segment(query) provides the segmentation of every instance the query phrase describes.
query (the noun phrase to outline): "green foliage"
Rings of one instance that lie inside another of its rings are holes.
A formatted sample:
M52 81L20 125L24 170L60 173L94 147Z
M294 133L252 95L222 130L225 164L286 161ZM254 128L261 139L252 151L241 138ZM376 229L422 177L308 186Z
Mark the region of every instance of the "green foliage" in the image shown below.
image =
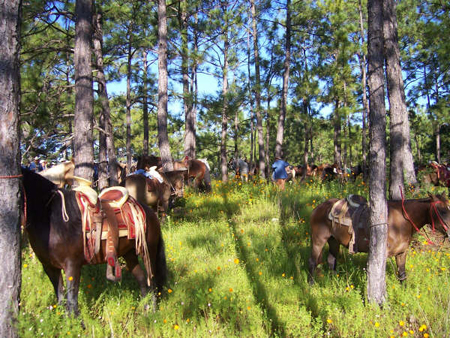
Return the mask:
M279 337L401 337L442 337L450 335L450 322L447 315L450 308L449 273L450 252L448 246L441 247L425 244L424 236L417 236L408 256L407 265L408 280L403 286L396 280L393 259L389 260L387 266L387 302L382 309L365 304L366 277L365 270L367 254L349 255L346 249L341 249L337 275L330 273L326 266L319 266L316 285L308 286L306 265L310 250L309 215L316 206L331 197L343 197L350 193L368 195L368 187L360 178L353 183L344 184L337 182L323 183L313 180L287 185L286 191L280 192L271 184L256 181L248 183L232 180L225 184L213 180L213 192L207 195L188 190L184 199L184 208L169 215L163 227L169 271L169 281L155 314L144 309L150 298L140 299L137 284L128 272L124 271L123 282L116 284L105 281L105 266L84 266L79 296L80 318L67 317L62 306L56 305L52 287L39 262L27 246L23 250L21 309L18 324L20 337L58 336L185 337Z

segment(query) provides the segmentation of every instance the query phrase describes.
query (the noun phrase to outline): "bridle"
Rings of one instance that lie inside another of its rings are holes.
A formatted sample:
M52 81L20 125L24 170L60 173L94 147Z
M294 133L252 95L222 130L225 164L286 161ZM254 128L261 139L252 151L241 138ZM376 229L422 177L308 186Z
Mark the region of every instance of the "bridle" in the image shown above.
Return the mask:
M437 200L439 201L431 201L430 204L430 208L429 212L432 225L432 231L435 232L435 224L434 219L432 214L433 208L435 212L441 225L448 235L448 230L449 228L445 221L444 221L437 208L436 205L444 202ZM405 200L401 187L400 190L402 201L402 209L405 217L413 226L417 232L420 232L420 230L415 224L410 217L405 208L404 203ZM428 241L428 242L432 244L431 240L430 240L427 235Z

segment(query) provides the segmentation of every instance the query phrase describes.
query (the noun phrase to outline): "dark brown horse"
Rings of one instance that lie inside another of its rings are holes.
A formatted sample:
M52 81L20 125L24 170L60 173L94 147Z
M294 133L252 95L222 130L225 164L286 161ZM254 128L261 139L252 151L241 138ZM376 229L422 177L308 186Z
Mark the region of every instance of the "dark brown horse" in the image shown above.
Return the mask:
M428 223L444 234L450 236L450 208L448 198L444 195L432 195L428 198L399 201L388 201L388 257L394 256L396 260L398 277L401 280L406 280L405 268L407 251L414 233ZM327 260L330 270L335 271L340 244L348 248L352 238L350 232L356 233L355 244L358 252L369 252L369 230L367 221L357 226L353 223L353 231L349 231L349 226L344 225L344 220L331 221L329 216L332 209L338 199L329 199L315 208L310 217L311 235L311 255L308 262L309 268L309 282L313 282L315 268L321 262L323 245L328 242L329 248L329 254ZM365 209L366 215L360 219L368 221L368 208Z
M24 227L28 234L31 246L40 261L54 288L59 303L64 299L64 284L61 272L63 268L66 278L67 300L67 308L70 313L78 314L78 293L82 266L88 264L97 264L106 263L106 240L101 240L99 250L88 260L86 256L86 244L81 211L78 203L79 191L58 189L56 185L39 175L26 169L22 170L23 178L25 211L24 216L26 220ZM137 202L132 201L133 205L144 211L146 229L140 233L148 251L146 266L151 267L151 271L147 271L148 277L139 264L138 257L136 252L142 249L133 236L123 237L118 238L117 256L121 256L125 259L128 269L138 281L143 297L150 289L153 293L153 300L155 301L156 290L161 290L166 278L166 263L164 247L159 221L154 212L146 206L140 206ZM119 220L106 219L100 219L104 227ZM130 203L127 199L125 203Z
M163 215L168 212L169 209L174 202L176 198L182 198L184 191L184 174L186 170L178 170L164 173L160 172L155 173L160 177L155 176L151 178L145 176L141 174L137 174L129 175L125 180L124 184L132 197L133 197L141 203L152 207L155 212L159 212Z
M152 167L156 166L156 169L161 169L162 165L161 157L159 157L152 155L143 155L138 158L136 168L137 170L142 169L147 170Z
M179 170L188 169L185 173L185 181L189 183L192 179L194 188L207 192L211 191L211 185L210 170L207 164L206 160L192 159L186 156L183 161L173 161L174 170Z

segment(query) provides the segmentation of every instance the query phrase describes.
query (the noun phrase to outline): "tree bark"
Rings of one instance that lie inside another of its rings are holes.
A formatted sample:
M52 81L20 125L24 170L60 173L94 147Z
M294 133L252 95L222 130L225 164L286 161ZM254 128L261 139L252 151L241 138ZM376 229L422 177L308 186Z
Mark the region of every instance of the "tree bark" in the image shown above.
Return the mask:
M113 186L118 185L117 175L110 175L108 183L108 166L110 173L117 173L117 161L115 151L114 140L112 132L110 109L105 73L104 74L103 51L102 47L103 43L103 14L99 8L94 19L94 33L93 38L94 52L96 60L98 91L99 100L101 105L101 109L99 123L100 128L99 135L99 148L98 187L100 191L107 187L109 185Z
M386 170L386 111L384 103L385 93L384 89L383 56L383 15L382 0L368 0L368 9L369 26L368 35L368 82L370 94L370 152L369 156L370 164L369 196L370 202L370 236L368 266L367 272L368 278L367 293L369 302L380 304L384 303L386 299L386 292L385 271L387 247L387 235L388 227L387 223L386 178L385 174Z
M254 50L255 74L255 87L254 87L256 107L255 108L257 120L258 145L259 153L259 174L262 178L266 178L265 171L265 158L264 141L263 128L261 106L261 88L260 71L259 50L258 41L257 22L256 13L255 0L251 0L251 8L252 18Z
M173 171L173 166L167 128L168 106L168 81L167 58L167 15L166 0L158 0L158 36L159 40L158 57L158 69L159 73L158 80L158 111L157 115L158 131L158 137L160 153L162 164L165 171Z
M286 7L286 26L285 49L285 57L284 64L283 81L281 103L281 109L278 121L277 133L276 137L275 156L281 158L283 157L283 150L284 132L285 122L287 111L287 103L289 80L290 67L291 51L291 27L290 4L291 0L287 0Z
M21 284L20 249L20 170L19 127L20 80L19 61L19 49L21 0L0 0L0 36L2 43L0 50L0 89L0 136L0 188L1 192L0 197L0 256L3 257L1 265L0 282L0 337L17 337L17 324L16 320L19 312L19 301Z
M75 30L74 65L75 69L75 105L74 130L75 175L93 181L93 164L94 160L93 143L93 82L91 58L92 28L92 15L93 5L92 0L77 0L75 8L76 19Z
M149 98L148 93L148 63L147 56L148 54L146 50L144 50L142 59L143 63L143 121L144 129L143 134L144 132L143 139L143 156L147 156L149 152L149 115L148 102Z
M367 178L367 147L366 136L367 128L366 121L369 114L369 105L367 97L367 85L366 62L366 54L362 52L358 53L359 63L362 76L361 82L362 90L363 107L362 118L362 163L363 177L365 181ZM361 46L365 45L364 44L364 40L365 32L364 34L363 16L361 0L358 1L359 13L360 32L361 42Z
M133 34L133 28L134 24L133 20L129 23L128 34L128 40L127 63L127 68L126 91L126 143L127 173L129 173L132 164L131 141L132 137L131 128L131 108L132 104L131 99L131 88L132 64L133 54L132 50Z
M408 114L406 103L402 73L400 62L400 53L398 44L397 25L395 2L392 0L383 0L383 23L384 45L384 53L386 64L386 73L388 89L388 95L390 107L390 183L389 194L391 199L401 200L400 189L404 190L404 180L408 184L417 184L414 168L413 158L411 149L410 130Z
M227 114L228 110L228 97L227 99L228 91L228 52L229 48L228 31L226 30L224 31L225 37L223 53L224 60L223 71L223 78L222 97L223 101L222 112L221 135L220 154L220 163L222 179L223 182L228 182L227 153L227 132L228 118Z

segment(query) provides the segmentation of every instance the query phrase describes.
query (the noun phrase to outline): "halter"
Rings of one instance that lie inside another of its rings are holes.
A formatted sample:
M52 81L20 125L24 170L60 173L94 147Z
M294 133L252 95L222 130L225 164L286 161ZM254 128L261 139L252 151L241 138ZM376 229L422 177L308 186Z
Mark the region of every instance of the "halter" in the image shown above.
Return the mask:
M437 204L442 203L444 202L441 201L431 201L430 204L430 217L432 225L432 231L435 232L435 224L432 215L433 208L438 218L440 223L445 231L448 232L448 227L439 212L436 206ZM420 232L420 230L415 224L410 217L407 212L404 205L404 196L402 190L400 186L400 190L402 201L402 209L406 219L411 223L417 232ZM429 244L434 244L428 237L426 234L426 236Z

